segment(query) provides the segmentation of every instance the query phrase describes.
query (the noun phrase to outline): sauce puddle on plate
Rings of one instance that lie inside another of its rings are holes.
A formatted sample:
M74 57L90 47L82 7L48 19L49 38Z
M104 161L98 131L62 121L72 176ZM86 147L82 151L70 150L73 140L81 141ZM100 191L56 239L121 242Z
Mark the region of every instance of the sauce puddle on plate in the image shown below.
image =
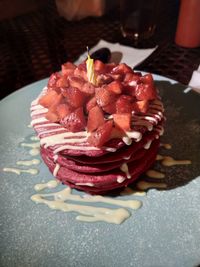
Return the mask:
M152 169L151 169L146 172L146 177L152 178L150 182L144 178L136 182L135 188L126 187L120 194L119 198L115 198L96 195L83 195L83 196L76 194L76 191L66 186L60 190L56 189L61 183L57 180L51 180L45 183L40 183L35 185L34 188L37 193L30 197L33 202L47 205L49 208L65 212L70 212L72 211L77 213L76 220L87 222L94 222L101 221L116 224L120 224L130 217L132 213L142 207L144 199L147 194L147 191L152 188L157 189L166 189L167 185L164 181L165 177L165 173ZM186 165L191 164L191 160L177 160L171 157L158 154L156 159L162 166L167 167L178 165ZM26 142L19 144L25 148L31 148L28 153L32 156L39 155L40 151L40 142L38 142L39 138L31 135L30 140L34 142ZM27 173L33 175L38 174L39 170L34 168L25 169L5 167L2 171L7 172L12 172L18 175L22 173ZM16 165L21 166L29 166L38 165L42 162L38 159L34 158L30 160L21 160L16 162ZM130 176L127 164L123 164L120 168L126 175L127 179L130 179ZM169 144L163 144L162 142L160 146L168 150L173 147ZM58 163L54 170L54 175L55 177L60 167ZM118 177L119 182L123 182L123 177ZM43 193L46 189L52 191L49 193ZM120 198L128 195L129 199L122 199ZM93 205L98 202L98 207ZM147 144L148 147L151 144Z

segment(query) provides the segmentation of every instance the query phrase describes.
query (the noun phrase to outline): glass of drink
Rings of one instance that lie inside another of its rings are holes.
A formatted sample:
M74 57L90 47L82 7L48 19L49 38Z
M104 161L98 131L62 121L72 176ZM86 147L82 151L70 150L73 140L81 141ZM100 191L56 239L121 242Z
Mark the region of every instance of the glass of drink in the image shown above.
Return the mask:
M134 41L134 43L137 43L143 40L148 39L153 36L156 26L159 9L159 4L160 0L120 0L120 24L121 30L123 37L127 38Z

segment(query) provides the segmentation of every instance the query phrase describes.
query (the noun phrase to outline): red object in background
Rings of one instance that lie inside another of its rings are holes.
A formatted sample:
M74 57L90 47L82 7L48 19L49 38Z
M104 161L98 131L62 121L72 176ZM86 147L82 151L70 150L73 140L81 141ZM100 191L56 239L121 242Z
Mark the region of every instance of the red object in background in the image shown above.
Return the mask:
M200 0L182 0L180 4L180 8L178 21L176 34L175 43L179 45L184 47L193 48L200 46Z

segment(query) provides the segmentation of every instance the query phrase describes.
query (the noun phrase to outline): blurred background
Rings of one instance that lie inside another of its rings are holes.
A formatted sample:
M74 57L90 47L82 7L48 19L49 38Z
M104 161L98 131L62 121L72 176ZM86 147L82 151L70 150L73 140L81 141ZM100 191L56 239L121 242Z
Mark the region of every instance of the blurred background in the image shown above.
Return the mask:
M61 64L67 61L74 61L84 52L87 46L91 47L95 45L100 39L104 39L110 42L119 42L123 44L131 45L121 36L119 21L119 1L103 0L94 0L94 6L89 4L90 13L87 8L88 1L79 1L79 9L83 11L77 15L76 1L71 0L67 1L63 0L1 0L0 3L0 64L0 94L1 98L22 87L35 81L48 77L51 73L59 70ZM155 52L141 64L137 66L137 69L151 72L163 75L177 80L182 83L187 84L191 76L193 70L198 67L200 60L200 48L184 48L176 45L174 41L179 9L180 4L178 0L166 0L162 2L158 20L158 26L153 38L141 44L141 48L158 46Z

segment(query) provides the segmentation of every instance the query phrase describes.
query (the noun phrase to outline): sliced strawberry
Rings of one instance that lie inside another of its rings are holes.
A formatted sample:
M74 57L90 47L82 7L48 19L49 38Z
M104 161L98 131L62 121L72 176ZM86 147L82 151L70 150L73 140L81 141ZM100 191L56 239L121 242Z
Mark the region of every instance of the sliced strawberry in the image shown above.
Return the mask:
M135 97L135 92L136 86L131 86L127 84L123 86L123 93L127 95Z
M56 92L57 91L52 90L50 91L46 91L48 92L39 99L39 104L45 107L49 107L55 103L56 101L60 101L61 99L61 95Z
M88 112L94 107L97 105L96 97L95 96L89 100L86 104L86 112Z
M100 87L102 88L97 88L96 91L96 95L95 93L96 99L96 100L99 106L103 107L114 102L116 99L116 94L115 94L112 92L106 89L106 87Z
M116 127L125 131L129 131L131 128L131 113L124 113L122 114L113 114L113 118L115 126Z
M66 76L73 75L75 68L76 70L76 65L74 65L74 64L70 62L67 62L65 63L61 66L62 74Z
M122 90L122 85L120 81L114 81L110 83L106 86L107 90L108 90L116 94L121 94Z
M83 86L85 82L83 78L79 76L80 77L74 76L69 76L68 81L69 79L70 86L73 87L78 88L80 91Z
M87 60L84 61L77 66L77 67L79 70L83 70L86 71L87 70L86 61Z
M110 63L106 64L106 72L108 73L112 73L112 70L118 65L115 63Z
M112 130L111 134L110 139L118 138L122 138L125 134L124 131L123 131L119 128L113 127Z
M89 95L93 95L95 92L95 87L92 83L86 82L84 84L80 89L80 91L81 91Z
M65 96L66 94L66 99L69 104L70 105L75 108L82 107L86 100L86 95L78 89L76 88L68 87L70 88L67 88L66 92Z
M123 74L109 74L110 77L112 77L112 79L118 81L122 81L123 79Z
M59 119L62 119L63 118L72 112L73 109L70 105L66 104L59 104L56 109L57 113L59 117Z
M129 66L124 63L120 63L120 64L116 66L116 67L112 69L112 73L118 73L116 74L120 73L118 74L132 73L133 71Z
M77 67L74 72L74 75L82 77L85 81L88 81L87 72L83 70L79 70Z
M58 94L54 99L53 104L52 102L52 106L57 106L62 103L63 103L64 98L62 94Z
M75 69L77 66L71 62L69 61L65 62L67 63L62 64L62 68L65 69Z
M132 105L133 99L131 96L125 95L121 95L116 102L116 113L120 114L125 113L131 113L132 109Z
M135 75L139 75L137 76L142 77L142 73L138 71L133 71Z
M152 74L149 73L141 77L140 78L141 81L146 84L154 85L154 82Z
M93 146L98 147L102 147L110 138L112 130L113 124L113 122L111 121L107 121L102 125L94 132L92 132L90 136L88 138L88 142Z
M57 89L57 85L56 84L59 79L60 79L61 75L57 72L52 74L51 75L48 81L48 85L47 86L49 90L55 90Z
M136 85L139 80L141 76L141 75L131 72L129 72L125 74L124 79L124 83L129 84L131 86Z
M142 83L137 85L135 91L135 95L138 101L139 100L152 100L156 98L157 94L155 88L154 89L153 85L149 84L144 84Z
M62 76L58 79L56 83L56 87L60 87L64 88L69 86L69 83L68 78L65 74L64 76Z
M157 97L157 93L155 87L152 75L151 74L147 74L141 77L140 78L140 82L136 87L135 95L138 100L152 100L156 98Z
M67 97L67 93L68 87L61 87L60 90L61 90L61 94L66 98Z
M91 132L95 130L100 126L104 124L104 115L102 109L98 106L93 107L90 111L89 111L87 124L87 128L88 132Z
M99 74L98 76L97 74L96 81L97 79L97 84L100 86L104 84L108 84L112 82L113 81L113 77L112 79L111 75L107 74Z
M95 60L94 63L94 70L99 72L100 73L101 73L105 72L106 68L105 70L105 65L102 61L98 60Z
M107 105L102 107L102 108L105 112L109 114L113 114L116 113L116 101L113 102Z
M75 77L76 76L80 76L81 77L86 81L88 80L87 75L86 65L85 60L84 62L78 65L74 72Z
M147 100L143 100L141 101L137 101L132 104L132 111L138 112L141 113L146 113L148 111L149 105L149 101Z
M60 122L68 131L73 132L77 132L81 131L85 129L86 123L82 107L78 108L74 111L69 114L63 118L62 118Z
M58 122L59 120L59 118L57 114L50 111L48 111L45 116L46 118L47 119L51 122Z
M57 113L54 109L49 109L47 113L45 115L46 119L47 119L51 122L58 122L59 121L59 117Z

